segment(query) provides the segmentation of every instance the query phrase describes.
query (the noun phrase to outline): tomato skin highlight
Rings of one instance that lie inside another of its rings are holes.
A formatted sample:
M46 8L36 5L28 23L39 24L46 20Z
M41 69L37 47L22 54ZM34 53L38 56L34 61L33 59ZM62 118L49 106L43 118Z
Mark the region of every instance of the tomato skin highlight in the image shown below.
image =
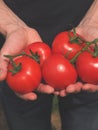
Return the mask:
M15 63L17 64L21 63L22 67L20 71L13 75L12 76L12 72L8 71L6 79L6 81L8 85L13 91L24 94L24 93L28 93L31 92L37 88L40 83L42 77L41 72L40 66L37 62L30 58L25 56L21 56L23 57L20 57L14 60ZM8 70L12 70L13 68L12 64L9 64L8 66Z
M36 42L32 43L25 48L24 51L28 54L30 54L30 50L35 53L37 52L40 57L40 66L41 64L41 67L44 62L52 53L51 49L46 43L42 42Z
M77 74L75 69L73 65L66 59L60 54L54 54L50 56L44 63L42 67L42 74L43 78L47 84L51 85L54 89L55 87L55 90L60 90L64 89L70 84L72 84L76 82L77 78Z
M82 81L87 83L96 84L97 86L98 82L98 57L93 57L92 54L86 51L84 52L82 52L77 59L76 64L76 66L77 72L79 76Z
M69 60L73 58L82 48L84 45L84 43L80 43L82 44L78 43L80 44L74 42L74 43L70 41L70 39L69 34L72 38L74 36L73 32L63 31L65 32L60 32L60 33L56 35L52 43L52 52L54 53L58 53L62 54L68 58L66 59L70 59ZM77 36L79 36L78 33Z

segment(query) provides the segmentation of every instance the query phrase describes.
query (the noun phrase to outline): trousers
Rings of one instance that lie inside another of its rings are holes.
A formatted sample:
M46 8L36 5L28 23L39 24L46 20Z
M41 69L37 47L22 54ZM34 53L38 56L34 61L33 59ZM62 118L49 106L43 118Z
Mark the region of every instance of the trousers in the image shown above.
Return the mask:
M0 93L0 97L1 96L4 109L9 126L10 130L52 130L51 123L51 113L53 98L54 96L52 95L37 93L38 97L39 98L35 101L25 101L19 98L15 95L13 91L11 91L5 82L4 82L0 84L1 89ZM62 130L98 130L98 92L91 93L89 92L85 92L81 91L80 93L70 94L68 96L64 97L58 97L59 110L61 118L61 124Z

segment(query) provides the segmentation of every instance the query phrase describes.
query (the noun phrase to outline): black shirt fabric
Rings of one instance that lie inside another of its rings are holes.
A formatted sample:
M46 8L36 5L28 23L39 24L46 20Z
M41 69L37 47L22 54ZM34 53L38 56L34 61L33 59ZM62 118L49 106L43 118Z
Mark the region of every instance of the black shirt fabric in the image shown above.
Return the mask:
M49 43L50 45L55 35L61 31L63 31L71 28L72 27L68 25L70 25L74 26L78 25L78 24L85 14L89 8L93 1L94 0L4 0L7 5L16 13L28 26L36 28L42 37L44 41Z
M5 0L6 4L25 22L28 26L33 27L38 30L44 41L50 44L51 44L52 41L55 35L60 32L66 30L71 29L71 26L68 25L70 24L74 26L77 26L89 8L93 1L94 0L38 0ZM40 130L50 130L50 124L48 123L50 116L51 104L51 100L50 95L38 95L38 100L31 102L24 101L20 99L11 92L7 85L6 87L5 84L6 83L2 84L3 91L2 96L3 94L3 100L5 107L6 112L12 129L17 130L25 130L29 129ZM61 115L62 122L62 126L63 130L77 130L75 129L90 130L97 129L98 127L97 123L98 119L96 115L98 115L98 92L94 93L84 93L81 92L77 94L68 95L68 96L64 98L60 98L59 106Z

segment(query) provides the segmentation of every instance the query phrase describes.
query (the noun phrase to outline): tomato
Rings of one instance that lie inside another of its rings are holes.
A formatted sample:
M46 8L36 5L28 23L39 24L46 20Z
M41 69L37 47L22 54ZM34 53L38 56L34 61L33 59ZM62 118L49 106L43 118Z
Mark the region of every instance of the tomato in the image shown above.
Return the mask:
M83 52L79 55L77 59L76 64L77 71L81 80L87 83L96 84L98 84L98 57L94 57L90 52L85 51Z
M59 54L54 54L50 56L44 63L42 67L42 74L43 78L47 84L48 84L55 88L55 90L61 90L65 88L69 85L75 83L77 79L77 74L75 69L73 65L66 59L65 59L63 55Z
M20 62L21 63L21 67L20 71L15 74L12 74L12 72L8 71L6 80L7 82L7 83L12 90L19 93L27 93L32 91L36 89L38 86L41 80L41 72L40 65L34 60L26 56L21 56L14 60L14 61L17 66ZM13 67L11 63L8 66L8 70L13 70Z
M27 46L24 50L27 54L30 54L30 50L34 53L38 53L38 54L40 57L40 64L42 67L43 62L50 56L52 52L51 53L51 49L46 43L42 42L37 42L33 43Z
M84 45L83 41L81 44L81 41L78 39L74 39L72 42L72 40L74 37L74 33L72 32L65 31L63 32L59 32L61 33L57 34L52 43L52 49L53 53L59 53L65 55L63 56L67 56L65 57L70 60L71 59L81 50ZM76 36L79 36L80 37L77 33Z

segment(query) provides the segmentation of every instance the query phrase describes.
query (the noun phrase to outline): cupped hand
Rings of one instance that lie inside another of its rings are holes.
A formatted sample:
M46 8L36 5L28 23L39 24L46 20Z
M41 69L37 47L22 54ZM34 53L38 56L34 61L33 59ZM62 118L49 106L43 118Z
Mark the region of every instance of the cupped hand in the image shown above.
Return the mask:
M73 93L77 93L81 91L81 90L93 92L98 91L98 85L88 84L90 83L84 83L84 84L81 82L77 82L77 83L69 85L68 87L67 85L67 88L58 92L59 91L55 92L54 93L54 94L59 95L62 97L66 96L68 94ZM86 40L88 41L92 41L97 38L98 38L98 25L94 24L96 25L89 23L91 24L86 24L84 20L83 22L80 23L78 27L77 25L76 32Z
M0 81L4 80L6 77L7 71L8 59L5 58L4 55L14 55L19 53L20 52L29 44L36 41L42 41L38 33L35 29L32 29L28 27L29 28L19 28L17 27L16 29L11 32L7 34L5 42L3 46L0 51Z
M40 36L36 30L28 27L16 27L16 28L6 35L6 39L4 44L0 51L0 81L2 81L6 79L7 72L8 70L7 71L8 61L9 63L8 59L5 58L4 55L14 55L20 53L28 44L38 41L42 41L41 37ZM29 92L31 93L23 94L16 93L17 96L25 100L33 100L37 99L37 95L33 92ZM38 88L38 92L39 91L43 93L47 93L49 94L53 92L54 91L53 88L48 85L40 84Z

